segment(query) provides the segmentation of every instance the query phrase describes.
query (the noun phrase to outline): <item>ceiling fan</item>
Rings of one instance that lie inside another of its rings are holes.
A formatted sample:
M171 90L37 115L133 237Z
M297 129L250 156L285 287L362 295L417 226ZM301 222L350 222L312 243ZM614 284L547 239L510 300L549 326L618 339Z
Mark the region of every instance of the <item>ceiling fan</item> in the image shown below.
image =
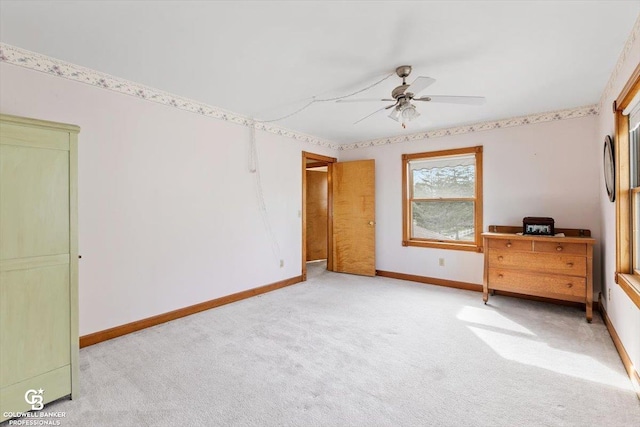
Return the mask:
M394 103L377 110L355 122L356 124L366 119L383 110L393 109L388 117L401 123L403 128L406 128L406 123L415 119L421 115L411 101L435 102L461 104L480 105L485 103L486 98L478 96L457 96L427 95L415 98L415 96L435 82L436 80L430 77L419 76L409 85L405 82L412 70L412 66L404 65L396 68L396 73L402 80L402 85L396 87L392 92L392 99L342 99L335 101L340 103L351 102L394 102Z

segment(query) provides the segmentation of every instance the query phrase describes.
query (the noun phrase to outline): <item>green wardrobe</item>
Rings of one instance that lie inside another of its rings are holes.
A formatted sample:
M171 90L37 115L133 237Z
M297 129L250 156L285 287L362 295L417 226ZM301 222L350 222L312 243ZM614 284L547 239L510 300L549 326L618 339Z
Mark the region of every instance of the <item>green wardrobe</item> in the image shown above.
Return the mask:
M44 404L66 396L77 397L78 385L78 260L77 227L77 136L80 129L76 126L5 115L0 115L0 422L10 417L6 413L25 412L34 409L24 398L29 390L40 392Z

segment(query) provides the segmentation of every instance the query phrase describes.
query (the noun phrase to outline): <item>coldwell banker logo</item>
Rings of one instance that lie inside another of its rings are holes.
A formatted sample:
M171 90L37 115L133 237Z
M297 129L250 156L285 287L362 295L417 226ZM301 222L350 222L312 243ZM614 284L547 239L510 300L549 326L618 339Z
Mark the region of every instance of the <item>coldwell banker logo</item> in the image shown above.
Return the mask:
M44 389L35 390L31 389L25 393L25 400L27 404L31 405L32 410L40 410L44 408L43 401L43 397Z
M66 413L61 411L53 411L47 412L41 411L44 406L44 390L41 388L37 389L30 389L25 392L24 397L26 403L31 406L31 410L26 412L2 412L3 419L8 419L8 426L61 426L61 418L66 417ZM1 423L3 427L6 424Z

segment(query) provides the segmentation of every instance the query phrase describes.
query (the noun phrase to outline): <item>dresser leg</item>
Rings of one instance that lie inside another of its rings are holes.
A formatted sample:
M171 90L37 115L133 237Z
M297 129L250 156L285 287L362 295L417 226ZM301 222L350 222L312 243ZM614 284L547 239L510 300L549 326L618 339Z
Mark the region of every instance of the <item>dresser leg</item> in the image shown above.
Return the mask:
M488 300L489 294L488 296L488 292L485 288L485 290L483 290L483 300L485 305L486 305Z

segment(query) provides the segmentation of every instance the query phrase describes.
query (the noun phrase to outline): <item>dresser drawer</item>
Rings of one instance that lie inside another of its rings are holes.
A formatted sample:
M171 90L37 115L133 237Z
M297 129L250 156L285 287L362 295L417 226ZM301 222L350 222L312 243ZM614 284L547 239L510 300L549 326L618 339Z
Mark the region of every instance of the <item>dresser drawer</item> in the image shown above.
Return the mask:
M487 254L489 267L504 268L509 268L544 273L556 273L579 276L586 276L586 258L582 256L572 255L560 255L553 253L535 253L512 252L501 250L489 250Z
M578 243L568 243L548 242L535 241L533 244L535 252L554 253L567 254L586 255L587 249L586 244Z
M586 280L584 277L564 276L565 275L534 274L513 270L503 269L489 269L489 283L491 289L520 293L552 298L557 295L573 297L578 301L584 301L586 290Z
M508 251L532 251L532 241L521 240L495 239L490 239L488 242L488 247L491 249L496 249Z
M488 226L491 232L483 233L484 251L483 301L487 304L492 290L581 303L585 304L586 320L591 323L593 308L592 296L593 292L592 264L594 239L577 237L590 234L589 230L565 229L567 237L521 235L516 232L521 227L513 226ZM501 227L509 232L497 232Z

